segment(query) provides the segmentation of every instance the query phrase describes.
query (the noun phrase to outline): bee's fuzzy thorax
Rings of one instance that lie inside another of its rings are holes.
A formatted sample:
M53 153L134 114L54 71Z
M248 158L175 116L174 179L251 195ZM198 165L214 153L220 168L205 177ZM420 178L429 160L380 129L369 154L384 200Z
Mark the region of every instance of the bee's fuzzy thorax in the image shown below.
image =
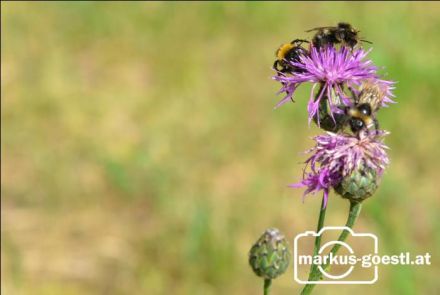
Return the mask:
M349 108L347 112L348 115L352 117L361 117L361 113L355 108Z
M276 52L277 59L281 61L282 60L283 60L288 51L292 49L294 46L294 45L290 43L286 43L286 44L281 45L277 51Z

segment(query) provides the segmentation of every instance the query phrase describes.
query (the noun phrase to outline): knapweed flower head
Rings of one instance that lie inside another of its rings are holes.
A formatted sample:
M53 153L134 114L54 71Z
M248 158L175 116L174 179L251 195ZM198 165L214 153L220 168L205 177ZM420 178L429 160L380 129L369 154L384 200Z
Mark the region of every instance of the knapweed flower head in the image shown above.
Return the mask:
M323 191L324 195L324 204L326 206L330 189L339 185L345 177L349 177L353 171L357 171L361 169L373 170L379 178L390 161L389 160L386 152L387 146L382 142L382 138L389 133L385 131L376 131L378 132L363 133L359 136L355 136L344 134L338 134L329 132L315 137L316 146L306 152L312 154L306 161L306 166L305 170L309 168L309 172L304 171L303 180L289 186L295 188L306 187L305 195L312 193Z
M367 80L379 83L383 85L386 96L384 103L392 102L391 98L392 96L393 82L380 79L377 73L378 68L373 65L372 61L366 58L371 49L366 51L361 48L352 49L344 46L337 48L333 46L328 46L318 49L311 45L309 55L301 55L299 62L290 62L293 68L300 69L290 74L278 73L273 78L277 81L281 82L282 87L278 93L286 93L286 96L275 106L278 107L292 99L296 89L303 83L309 82L313 84L308 102L309 123L315 115L319 115L320 103L322 99L327 99L330 107L330 115L341 112L340 105L353 106L353 101L346 92L347 90L356 91L362 84L362 82Z

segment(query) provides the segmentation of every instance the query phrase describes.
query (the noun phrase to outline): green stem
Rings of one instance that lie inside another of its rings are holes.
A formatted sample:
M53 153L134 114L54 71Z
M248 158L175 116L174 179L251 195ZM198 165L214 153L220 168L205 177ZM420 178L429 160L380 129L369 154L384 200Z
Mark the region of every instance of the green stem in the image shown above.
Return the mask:
M324 196L322 199L319 216L317 228L316 232L319 233L322 228L323 228L325 217L326 209ZM321 243L321 235L318 235L315 239L313 255L315 256L318 255ZM316 272L318 266L312 263L310 270L309 277L309 282L311 278L311 277L314 272Z
M360 202L351 202L350 204L349 215L345 226L351 229L360 213L362 205ZM309 281L317 281L322 279L322 275L319 269L315 268L314 272L309 275ZM302 291L300 295L306 295L311 293L316 284L310 283L305 286ZM343 230L338 239L338 241L344 242L349 234L349 230ZM336 243L332 248L330 252L334 255L336 255L337 251L340 249L341 245ZM329 262L322 267L327 272L330 268Z
M271 279L265 279L264 282L264 295L269 295L270 291L271 281Z
M347 227L351 229L353 226L361 210L362 204L363 203L357 202L352 202L351 201L350 206L349 216L347 221L346 226ZM345 241L349 233L349 231L348 230L344 230L341 234L338 239L338 241ZM342 244L335 244L331 250L331 254L335 255L340 248ZM328 269L329 265L329 264L324 265L324 270Z

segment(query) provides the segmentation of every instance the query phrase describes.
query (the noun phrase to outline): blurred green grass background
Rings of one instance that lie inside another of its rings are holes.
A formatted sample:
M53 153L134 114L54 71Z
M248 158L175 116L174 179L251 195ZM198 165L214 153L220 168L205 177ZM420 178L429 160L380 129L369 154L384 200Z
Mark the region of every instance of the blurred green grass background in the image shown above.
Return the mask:
M158 3L154 2L106 3L87 2L27 3L2 3L1 35L2 161L1 294L261 294L261 281L253 275L247 263L247 251L264 229L273 226L280 228L290 240L298 233L315 228L320 197L311 197L301 202L302 191L289 189L285 186L300 179L304 150L312 146L311 136L320 132L315 126L307 127L306 103L309 89L303 87L297 95L297 102L273 111L279 85L270 79L275 49L282 43L297 37L312 37L303 31L313 27L347 21L361 30L364 37L374 42L371 57L376 64L385 67L386 78L398 81L396 92L398 104L382 110L379 116L382 127L392 132L387 141L392 162L376 196L366 202L355 230L378 234L380 254L395 254L401 251L433 255L431 266L381 266L379 283L369 286L318 286L317 294L440 294L439 272L440 224L439 220L440 110L439 3L313 2ZM347 202L332 194L326 221L328 225L342 225L346 220ZM293 281L292 268L273 284L273 294L297 294L301 287Z

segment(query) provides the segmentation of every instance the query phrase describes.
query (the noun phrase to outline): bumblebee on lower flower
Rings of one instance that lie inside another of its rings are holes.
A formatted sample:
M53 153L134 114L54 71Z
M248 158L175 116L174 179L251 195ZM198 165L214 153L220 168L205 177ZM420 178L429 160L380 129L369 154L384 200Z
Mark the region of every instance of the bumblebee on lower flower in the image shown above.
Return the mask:
M382 85L373 81L365 81L360 88L361 90L359 95L353 92L354 105L351 107L345 107L345 113L348 118L348 123L352 132L356 134L362 130L370 130L373 126L376 131L379 129L379 124L376 115L379 110L383 105L383 101L386 95Z

